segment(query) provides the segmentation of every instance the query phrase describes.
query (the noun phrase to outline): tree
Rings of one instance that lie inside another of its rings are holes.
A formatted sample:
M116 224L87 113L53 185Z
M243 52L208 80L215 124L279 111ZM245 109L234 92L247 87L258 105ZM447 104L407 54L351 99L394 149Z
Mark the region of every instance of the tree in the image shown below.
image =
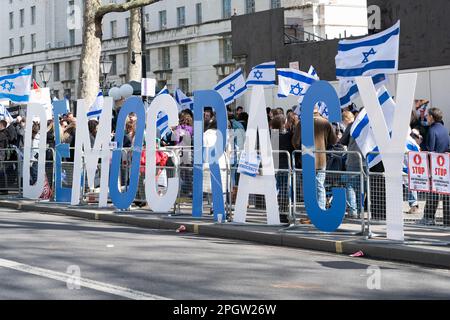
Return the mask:
M109 13L116 12L124 12L154 3L159 2L159 0L130 0L124 3L118 4L112 3L103 5L101 0L86 0L84 5L83 22L83 41L80 64L78 96L85 99L87 107L94 102L99 90L99 76L102 36L102 21L104 16Z
M132 9L130 12L130 21L128 43L128 59L127 78L126 76L127 81L141 81L142 75L142 60L141 58L144 53L142 52L141 43L142 23L141 18L140 9ZM133 51L135 55L134 63L132 63L132 59ZM140 55L136 53L142 53Z

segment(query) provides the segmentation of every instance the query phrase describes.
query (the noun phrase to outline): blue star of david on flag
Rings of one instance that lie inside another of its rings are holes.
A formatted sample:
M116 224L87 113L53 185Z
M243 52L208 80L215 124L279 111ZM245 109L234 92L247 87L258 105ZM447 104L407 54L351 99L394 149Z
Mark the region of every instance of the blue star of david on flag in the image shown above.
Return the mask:
M258 70L254 72L254 77L258 80L259 80L263 77L263 73L259 70Z
M375 48L371 48L371 50L367 52L363 52L364 60L363 59L362 63L367 63L369 62L369 58L371 55L375 55L377 52L373 49Z
M5 80L1 85L2 89L4 90L8 90L8 92L10 92L14 89L15 89L14 83L12 82L7 81L9 80ZM8 85L8 89L7 87Z
M291 94L296 96L300 96L303 90L303 89L300 85L300 83L298 83L294 86L295 85L291 85L290 95Z
M230 84L230 85L228 89L229 89L230 93L234 93L235 91L235 84L231 83L233 84Z

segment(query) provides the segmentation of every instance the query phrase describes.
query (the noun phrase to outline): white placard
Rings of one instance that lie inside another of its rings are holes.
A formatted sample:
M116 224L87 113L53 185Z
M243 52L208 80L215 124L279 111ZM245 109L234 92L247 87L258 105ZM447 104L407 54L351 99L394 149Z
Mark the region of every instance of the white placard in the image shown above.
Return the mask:
M52 119L53 117L53 110L51 102L50 89L51 88L38 88L40 89L31 90L30 92L29 103L34 103L43 105L45 107L46 113L48 119Z
M444 154L430 153L431 163L431 168L432 188L432 192L439 194L450 195L450 154Z
M259 169L261 161L261 159L257 152L251 152L247 154L244 150L241 155L238 168L238 173L239 173L253 177L256 177L259 173Z
M154 97L156 94L155 90L156 86L156 81L155 79L147 78L142 78L141 87L141 95L143 96L150 97Z
M409 152L408 157L408 165L409 187L410 191L426 192L430 192L430 176L428 160L428 153L424 152Z

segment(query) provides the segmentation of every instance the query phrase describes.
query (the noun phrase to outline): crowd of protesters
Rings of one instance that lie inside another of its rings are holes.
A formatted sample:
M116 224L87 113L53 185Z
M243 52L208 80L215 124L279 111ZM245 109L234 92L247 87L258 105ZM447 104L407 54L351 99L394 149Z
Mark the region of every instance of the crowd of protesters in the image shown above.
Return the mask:
M319 113L319 108L314 109L316 181L318 205L325 211L330 204L329 189L327 185L338 183L347 190L347 214L349 218L359 218L364 201L361 197L360 171L379 173L384 172L383 162L369 169L357 143L351 133L353 125L360 111L351 106L342 110L342 123L331 123ZM277 156L275 161L277 172L276 176L280 211L284 213L289 212L289 200L292 196L292 189L288 187L290 178L289 169L302 170L301 151L301 123L298 114L293 110L286 111L282 108L267 108L266 112L271 136L272 147ZM450 147L449 131L444 127L442 111L436 108L427 108L429 101L417 100L411 118L411 135L421 150L441 153L448 152ZM23 149L26 119L20 116L9 122L0 118L0 185L0 190L6 190L11 178L7 173L12 169L20 170L11 164L18 159ZM178 157L180 167L191 168L193 161L192 152L182 152L183 148L193 147L194 116L188 108L180 113L178 125L159 135L157 143L159 147L179 147ZM67 144L71 147L70 156L63 161L73 162L76 133L76 119L71 112L59 118L56 124L52 119L47 122L47 141L49 150L55 147L55 125L58 125L59 137L56 141ZM243 150L250 116L239 106L233 110L227 107L229 144L227 148L227 153ZM386 220L385 191L384 182L376 179L370 179L370 187L372 191L371 208L372 217L379 220ZM213 109L205 109L203 141L205 147L215 146L217 138L217 120ZM424 211L424 218L419 222L433 225L440 196L431 194L427 197ZM134 144L137 118L135 114L130 114L126 121L123 148L131 148ZM234 156L230 158L232 170L231 181L233 187L231 191L234 200L236 194L239 177L236 169L238 161ZM417 193L408 191L409 213L416 214L420 213ZM179 175L187 191L192 184L192 170L181 170ZM87 123L92 147L97 133L98 121L93 119ZM443 196L444 210L444 223L450 226L450 200L448 196ZM39 134L40 124L36 122L32 127L32 147L37 148L40 138ZM118 101L113 111L112 136L113 138L120 107L123 101ZM37 161L31 164L31 184L35 183L37 176ZM157 159L157 165L166 165L172 161L161 154ZM204 179L205 193L212 193L209 176ZM223 176L226 172L226 161L223 156L219 161ZM50 151L46 156L50 167L53 155ZM326 174L326 172L349 172L341 175ZM32 150L32 159L37 159L37 149ZM301 201L303 192L297 192L297 200ZM301 184L297 178L296 190L301 190ZM51 186L53 177L50 173L47 177ZM145 167L144 152L140 166ZM126 176L122 176L121 183L126 185ZM221 177L226 191L226 177ZM185 192L188 197L192 197L192 190ZM282 215L283 221L287 219L287 215ZM294 162L290 160L295 153Z

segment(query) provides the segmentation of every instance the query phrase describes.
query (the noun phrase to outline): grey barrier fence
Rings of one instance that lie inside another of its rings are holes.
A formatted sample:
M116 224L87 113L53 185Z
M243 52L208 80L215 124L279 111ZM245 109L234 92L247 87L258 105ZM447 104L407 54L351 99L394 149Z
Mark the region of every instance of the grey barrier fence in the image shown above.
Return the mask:
M281 221L285 223L291 222L293 218L292 204L293 198L291 157L288 151L273 151L272 153L274 161L274 170L276 183L278 204ZM234 210L239 184L239 180L241 175L238 171L239 161L242 151L234 151L229 153L230 165L230 169L229 173L230 177L230 188L231 192L229 202L229 206L232 213ZM250 194L247 213L247 221L254 223L262 222L266 222L266 198L262 195L254 194Z
M165 149L172 151L178 164L177 167L180 180L178 197L176 203L176 209L173 216L180 217L185 216L190 218L192 213L193 183L194 168L193 163L193 147L169 147ZM224 215L229 219L232 213L230 205L231 190L230 167L229 155L226 152L219 160L219 164L225 209ZM203 200L202 205L206 213L202 219L212 219L213 215L213 209L211 180L211 176L209 166L205 164L203 167Z
M345 188L348 196L348 211L344 222L361 225L361 235L367 238L371 235L371 226L384 224L386 219L386 210L385 177L383 172L367 171L366 166L358 152L322 151L315 154L325 154L330 162L334 157L343 158L353 155L358 158L359 165L351 171L334 170L330 169L317 172L324 175L325 197L325 208L332 204L332 188ZM296 151L291 155L286 151L274 151L275 159L285 158L287 165L275 168L279 206L282 217L294 227L300 226L299 221L308 217L304 206L302 172L300 159L302 155L301 151ZM181 217L191 217L192 210L193 176L193 147L173 147L161 149L170 159L165 166L156 165L155 178L158 182L158 192L163 194L166 190L168 178L178 176L180 180L178 196L171 215ZM450 223L450 197L423 192L411 193L408 188L408 180L405 174L402 200L404 207L404 220L407 226L411 224L448 231ZM0 149L0 192L7 192L13 196L22 196L23 156L17 149ZM232 221L240 175L237 171L239 162L240 152L226 152L220 166L225 207L228 220ZM263 196L251 195L249 199L248 214L248 222L265 224L265 200ZM100 170L96 173L94 189L90 190L86 183L86 171L83 163L82 204L98 203ZM206 211L205 218L212 219L212 206L210 184L210 176L205 165L204 170L204 189L203 204ZM46 149L46 175L49 186L54 190L55 178L55 149ZM130 153L134 149L124 149L119 182L124 192L129 181ZM134 204L138 207L146 206L144 182L145 176L145 167L141 166L138 190ZM63 187L71 187L73 176L73 162L64 158L62 164ZM425 213L431 216L435 209L436 214L432 223L423 219ZM34 165L38 160L32 157L30 165L31 172Z
M5 195L21 195L21 177L22 169L21 162L22 164L20 151L16 148L8 148L4 149L0 149L0 194Z
M335 188L345 188L347 197L347 208L344 222L352 223L361 225L361 231L356 233L366 237L370 237L370 222L366 213L365 200L365 196L367 188L367 176L364 169L364 163L362 157L358 152L344 151L314 151L314 155L324 155L327 160L328 169L316 171L316 178L317 198L319 205L322 203L322 209L328 209L332 204L332 190ZM299 226L297 216L300 220L301 225L303 220L308 221L303 194L303 179L301 161L302 151L294 151L292 155L293 171L292 169L293 189L293 214L295 218L293 227ZM354 168L348 168L348 171L338 169L344 165L347 157L355 156L357 164ZM338 168L333 168L334 163Z
M403 187L402 194L398 196L403 206L402 211L405 225L413 225L419 227L424 227L434 229L439 229L450 230L450 196L436 194L432 192L423 192L411 191L409 188L409 181L408 174L403 172ZM370 215L371 225L384 225L386 222L386 182L384 168L380 162L378 165L369 170L368 179L368 204ZM408 158L406 154L404 166L408 168ZM370 153L369 155L376 157L380 153Z

